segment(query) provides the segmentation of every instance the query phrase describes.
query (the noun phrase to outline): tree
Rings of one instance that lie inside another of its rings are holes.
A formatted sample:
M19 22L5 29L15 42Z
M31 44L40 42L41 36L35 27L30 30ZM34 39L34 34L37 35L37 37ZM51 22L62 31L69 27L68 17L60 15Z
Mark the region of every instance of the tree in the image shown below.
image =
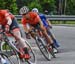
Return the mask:
M0 0L0 9L10 9L8 10L14 14L18 13L17 12L17 9L16 0Z
M43 9L43 13L46 9L48 12L49 13L54 13L56 7L55 4L55 0L39 0L41 5Z
M66 5L66 9L65 13L69 15L75 15L75 0L68 0Z
M50 14L56 14L57 12L61 12L61 14L69 14L69 15L72 15L72 14L75 15L75 0L0 0L0 9L9 9L13 14L17 14L19 10L22 6L28 6L30 9L30 10L35 7L38 8L40 12L44 13L45 10L47 10L48 11L48 14L50 13ZM59 1L61 1L60 5L59 5ZM60 6L60 5L62 5ZM59 8L60 7L60 9ZM59 11L60 10L60 11Z
M40 11L38 12L42 12L42 8L41 5L40 5L38 0L32 2L28 5L31 11L33 8L36 8Z

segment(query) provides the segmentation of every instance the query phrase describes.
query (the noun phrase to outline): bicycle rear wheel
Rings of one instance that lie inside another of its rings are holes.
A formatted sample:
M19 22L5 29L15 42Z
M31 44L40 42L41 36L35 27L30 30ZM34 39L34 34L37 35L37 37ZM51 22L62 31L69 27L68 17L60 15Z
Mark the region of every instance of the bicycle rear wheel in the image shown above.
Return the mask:
M49 61L51 60L51 55L48 50L45 46L45 44L43 43L45 43L42 38L40 38L40 37L36 39L36 43L41 52L45 58Z
M14 64L5 53L0 52L0 64L5 64L3 63L10 64Z

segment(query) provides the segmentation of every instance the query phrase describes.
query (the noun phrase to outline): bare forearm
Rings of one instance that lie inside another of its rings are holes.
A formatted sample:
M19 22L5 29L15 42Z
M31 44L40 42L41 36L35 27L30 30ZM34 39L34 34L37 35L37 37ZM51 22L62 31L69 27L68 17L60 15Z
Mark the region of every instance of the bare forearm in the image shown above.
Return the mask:
M26 26L22 26L24 27L24 30L27 34L28 32L28 30Z
M12 23L12 19L9 17L6 18L8 22L6 23L9 25L13 24Z
M50 26L52 26L51 22L48 20L47 21Z
M39 22L42 27L43 25L43 23L40 19Z

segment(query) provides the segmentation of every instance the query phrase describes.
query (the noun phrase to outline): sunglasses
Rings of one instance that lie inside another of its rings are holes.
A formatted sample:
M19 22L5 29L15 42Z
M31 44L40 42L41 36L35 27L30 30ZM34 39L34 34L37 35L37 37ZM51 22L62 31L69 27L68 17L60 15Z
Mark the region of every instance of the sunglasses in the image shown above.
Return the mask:
M27 13L23 13L25 14L21 14L24 15L29 14Z

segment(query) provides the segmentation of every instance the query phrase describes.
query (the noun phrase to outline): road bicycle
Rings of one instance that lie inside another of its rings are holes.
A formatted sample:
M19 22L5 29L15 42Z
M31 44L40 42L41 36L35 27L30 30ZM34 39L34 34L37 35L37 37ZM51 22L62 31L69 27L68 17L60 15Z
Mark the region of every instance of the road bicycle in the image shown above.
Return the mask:
M8 56L9 55L7 55L1 51L0 52L0 64L14 64L10 59Z
M6 54L8 54L8 59L9 57L10 61L11 59L14 64L23 64L21 63L28 64L36 64L36 60L34 52L31 47L29 43L25 40L25 44L26 43L28 47L28 51L31 57L31 58L27 60L24 58L20 59L19 57L19 53L21 53L17 47L15 46L16 40L15 42L15 38L11 37L13 38L11 40L10 37L9 38L3 30L1 33L0 31L0 33L2 37L3 38L0 39L1 46L1 51L5 53ZM4 43L5 44L2 44L2 40L1 40L2 39L3 39ZM13 36L12 32L9 33ZM22 54L23 54L23 53L22 52Z
M31 35L34 39L38 47L45 58L49 61L51 60L51 56L53 56L55 59L55 55L52 50L49 46L49 49L51 49L49 52L47 45L47 44L41 36L40 38L40 36L37 29L33 28L29 33L30 35L31 33Z

